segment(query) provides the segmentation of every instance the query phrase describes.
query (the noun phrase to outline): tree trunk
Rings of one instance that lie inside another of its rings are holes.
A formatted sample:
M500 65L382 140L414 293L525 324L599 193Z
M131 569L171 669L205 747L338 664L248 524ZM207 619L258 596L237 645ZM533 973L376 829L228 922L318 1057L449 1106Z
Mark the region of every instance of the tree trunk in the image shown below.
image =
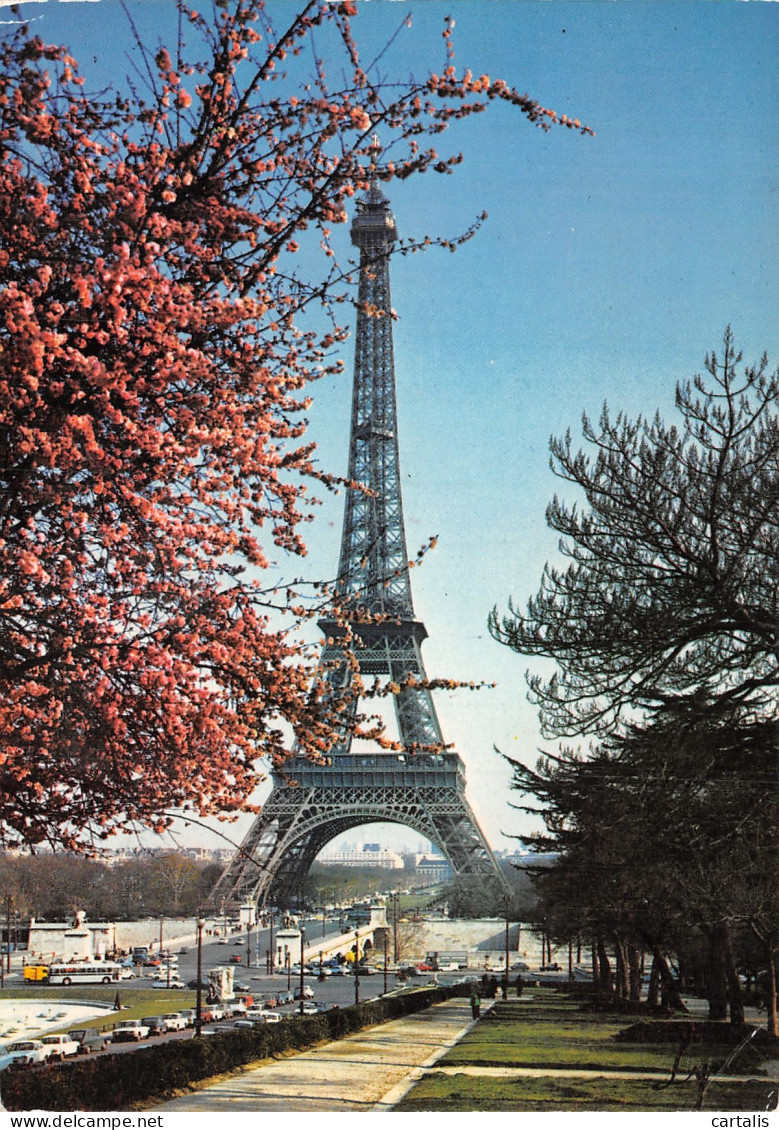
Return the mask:
M777 1016L777 970L775 952L776 954L776 934L769 928L765 928L755 919L750 919L750 927L755 936L765 948L767 968L767 977L765 985L765 1003L767 1015L767 1030L770 1036L779 1037L779 1030ZM761 977L759 984L763 982Z
M660 1002L660 988L661 982L660 967L656 957L653 957L647 994L647 998L646 1003L652 1007L657 1007Z
M592 977L593 985L600 985L600 970L597 946L597 941L593 937L591 944L592 970Z
M722 922L709 927L706 934L707 940L707 948L704 975L705 980L704 991L709 1007L708 1019L713 1022L727 1019L728 1010L726 962Z
M613 990L610 962L605 947L603 939L600 935L597 940L597 945L599 972L599 982L600 987L609 991Z
M616 959L615 982L616 994L620 999L627 1000L629 995L628 976L628 967L625 946L621 936L615 934L615 955Z
M723 926L723 946L725 959L727 991L730 1014L730 1022L734 1025L743 1025L745 1021L744 1008L741 988L736 969L731 936L729 927L726 922Z
M629 980L629 1000L639 1002L641 998L642 974L642 956L633 943L629 943L626 948L628 964Z
M777 971L773 945L769 944L767 948L768 981L766 1005L767 1011L767 1032L774 1037L779 1037L779 1030L777 1012ZM772 943L774 939L770 938L768 942Z
M689 1011L683 1001L670 969L666 957L658 946L653 949L654 961L658 969L661 988L661 1002L664 1007L677 1011L685 1012Z

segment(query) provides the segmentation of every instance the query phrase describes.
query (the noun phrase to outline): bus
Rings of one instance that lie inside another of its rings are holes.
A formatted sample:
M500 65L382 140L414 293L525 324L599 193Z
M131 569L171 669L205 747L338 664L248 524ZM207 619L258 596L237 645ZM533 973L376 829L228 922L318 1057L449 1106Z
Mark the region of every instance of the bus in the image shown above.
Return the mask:
M50 985L63 985L95 983L108 984L121 981L123 972L122 968L117 962L95 960L89 961L62 963L50 963L48 967L48 977L46 982Z

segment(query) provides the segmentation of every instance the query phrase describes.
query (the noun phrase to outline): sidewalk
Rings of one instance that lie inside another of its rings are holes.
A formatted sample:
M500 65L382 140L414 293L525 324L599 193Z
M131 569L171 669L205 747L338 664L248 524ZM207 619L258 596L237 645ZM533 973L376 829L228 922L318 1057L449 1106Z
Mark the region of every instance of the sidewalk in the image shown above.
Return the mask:
M453 998L416 1014L370 1028L340 1040L324 1044L318 1048L253 1068L238 1069L228 1078L155 1107L159 1111L219 1112L253 1111L305 1112L310 1111L337 1111L348 1112L389 1110L410 1084L422 1074L418 1069L432 1065L473 1026L469 999Z

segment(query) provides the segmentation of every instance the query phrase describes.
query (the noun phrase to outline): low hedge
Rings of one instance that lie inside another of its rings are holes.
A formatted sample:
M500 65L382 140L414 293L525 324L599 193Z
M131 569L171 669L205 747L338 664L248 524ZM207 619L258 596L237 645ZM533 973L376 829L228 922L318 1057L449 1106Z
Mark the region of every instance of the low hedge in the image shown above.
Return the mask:
M358 1030L416 1012L455 996L470 995L471 985L423 988L399 995L386 997L308 1017L295 1017L273 1026L227 1031L199 1039L173 1040L129 1051L2 1073L2 1098L6 1110L102 1111L127 1110L151 1100L164 1100L189 1085L232 1070L236 1067L343 1037Z

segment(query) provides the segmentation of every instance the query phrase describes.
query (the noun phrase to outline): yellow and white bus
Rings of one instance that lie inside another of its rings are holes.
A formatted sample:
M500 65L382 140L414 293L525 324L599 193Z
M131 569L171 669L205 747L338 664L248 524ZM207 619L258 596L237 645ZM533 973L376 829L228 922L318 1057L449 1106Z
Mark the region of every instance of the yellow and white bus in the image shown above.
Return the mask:
M122 967L116 962L96 960L66 963L56 962L49 963L47 976L44 982L50 985L61 985L65 986L92 983L99 983L108 984L122 980Z

